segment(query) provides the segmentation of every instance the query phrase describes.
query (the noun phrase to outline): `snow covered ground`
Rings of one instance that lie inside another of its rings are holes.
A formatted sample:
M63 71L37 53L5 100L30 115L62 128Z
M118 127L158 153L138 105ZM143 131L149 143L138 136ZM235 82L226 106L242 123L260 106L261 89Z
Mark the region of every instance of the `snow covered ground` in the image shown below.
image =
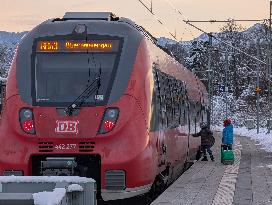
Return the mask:
M53 192L41 192L33 194L34 204L37 205L56 205L60 204L63 199L64 198L66 193L66 189L64 188L55 188Z
M234 128L234 133L237 135L248 137L253 140L255 140L257 145L261 145L263 148L264 149L269 152L272 152L272 130L270 134L268 132L267 134L267 129L261 128L259 134L257 134L257 130L256 129L248 130L248 129L244 127L239 127L241 128ZM223 127L216 126L212 128L214 131L218 131L222 132L223 128Z

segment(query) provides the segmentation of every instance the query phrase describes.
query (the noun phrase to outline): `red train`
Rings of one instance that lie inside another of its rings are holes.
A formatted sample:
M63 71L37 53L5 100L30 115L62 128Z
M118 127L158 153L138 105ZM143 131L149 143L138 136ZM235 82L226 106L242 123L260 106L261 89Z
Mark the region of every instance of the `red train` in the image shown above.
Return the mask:
M3 102L1 114L0 135L1 146L0 159L0 175L8 175L59 176L74 175L93 178L97 181L98 195L106 201L127 198L144 194L170 183L178 177L186 163L196 158L200 143L200 138L192 138L191 134L198 131L200 122L207 120L209 106L205 87L196 76L152 43L152 38L145 30L128 19L115 17L112 13L68 13L61 19L50 19L39 25L27 34L18 46L7 81L6 90L2 89Z

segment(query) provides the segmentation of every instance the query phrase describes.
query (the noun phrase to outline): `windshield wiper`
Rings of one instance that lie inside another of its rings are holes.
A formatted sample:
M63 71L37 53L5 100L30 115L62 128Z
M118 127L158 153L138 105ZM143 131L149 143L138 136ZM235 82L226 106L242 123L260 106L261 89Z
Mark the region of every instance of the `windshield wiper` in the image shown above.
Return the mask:
M89 86L73 101L65 110L66 115L71 116L73 112L73 110L77 108L77 107L81 107L84 102L96 91L98 93L99 90L101 85L101 68L100 66L99 75L99 76L95 78Z

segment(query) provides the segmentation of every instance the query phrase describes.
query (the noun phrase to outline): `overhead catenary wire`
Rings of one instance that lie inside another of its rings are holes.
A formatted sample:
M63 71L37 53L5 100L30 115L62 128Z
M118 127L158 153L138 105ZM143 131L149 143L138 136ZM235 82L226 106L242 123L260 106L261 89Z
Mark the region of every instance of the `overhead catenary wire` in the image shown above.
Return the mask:
M171 8L181 16L185 16L184 15L180 10L176 8L172 2L168 0L164 0L171 6ZM189 30L188 28L189 32L194 39L195 37L192 32L190 28ZM187 30L187 28L184 29Z
M221 20L216 20L210 19L212 20L187 20L187 22L194 23L207 23L205 22L214 23L226 23L235 21L236 22L262 22L268 21L268 19L237 19Z
M242 53L248 57L252 58L252 59L257 61L265 65L267 64L266 62L259 59L254 56L247 53L239 48L232 45L227 42L224 41L220 39L212 34L207 32L192 24L185 20L182 20L187 24L204 33L209 36L210 36L215 39L221 43L222 43L227 46L239 52L240 53Z
M239 48L232 45L227 42L224 41L215 36L210 33L209 33L198 27L189 22L189 21L182 18L181 20L188 25L202 32L203 33L207 34L206 35L210 36L215 39L221 43L222 43L227 46L228 46L233 49L239 52L240 53L242 53L248 57L249 57L259 62L259 63L266 64L264 65L268 64L266 62L259 59L254 56L247 53ZM169 0L163 0L165 1L170 5L173 10L177 11L180 16L182 17L182 15L183 15L181 11L174 6Z
M203 33L204 33L209 36L210 36L215 39L221 43L222 43L227 46L239 52L240 53L242 53L248 57L251 58L256 61L265 65L267 64L266 62L259 59L254 56L247 53L239 48L232 45L227 42L224 41L220 39L214 35L205 31L202 29L189 22L189 21L182 18L181 18L182 22L183 22L192 27ZM166 30L170 33L170 35L176 39L176 38L162 22L161 20L157 18L156 14L149 8L140 0L137 0L156 18L156 19L159 23L163 25ZM173 10L174 10L182 17L183 16L182 12L178 9L168 0L163 0L165 1L170 5Z
M172 33L171 32L168 28L162 21L162 19L161 21L153 11L153 5L151 0L151 8L148 8L145 3L140 0L138 0L153 16L164 28L175 40L177 40L175 35Z

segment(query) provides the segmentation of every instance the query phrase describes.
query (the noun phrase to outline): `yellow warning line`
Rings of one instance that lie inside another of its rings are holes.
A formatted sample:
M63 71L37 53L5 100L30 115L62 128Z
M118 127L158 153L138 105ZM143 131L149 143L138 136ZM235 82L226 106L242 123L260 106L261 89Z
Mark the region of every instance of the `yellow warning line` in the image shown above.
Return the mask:
M220 182L212 204L213 205L232 205L235 191L235 187L239 170L240 165L241 155L242 146L240 143L240 141L236 140L234 150L235 157L235 161L233 165L228 165Z

